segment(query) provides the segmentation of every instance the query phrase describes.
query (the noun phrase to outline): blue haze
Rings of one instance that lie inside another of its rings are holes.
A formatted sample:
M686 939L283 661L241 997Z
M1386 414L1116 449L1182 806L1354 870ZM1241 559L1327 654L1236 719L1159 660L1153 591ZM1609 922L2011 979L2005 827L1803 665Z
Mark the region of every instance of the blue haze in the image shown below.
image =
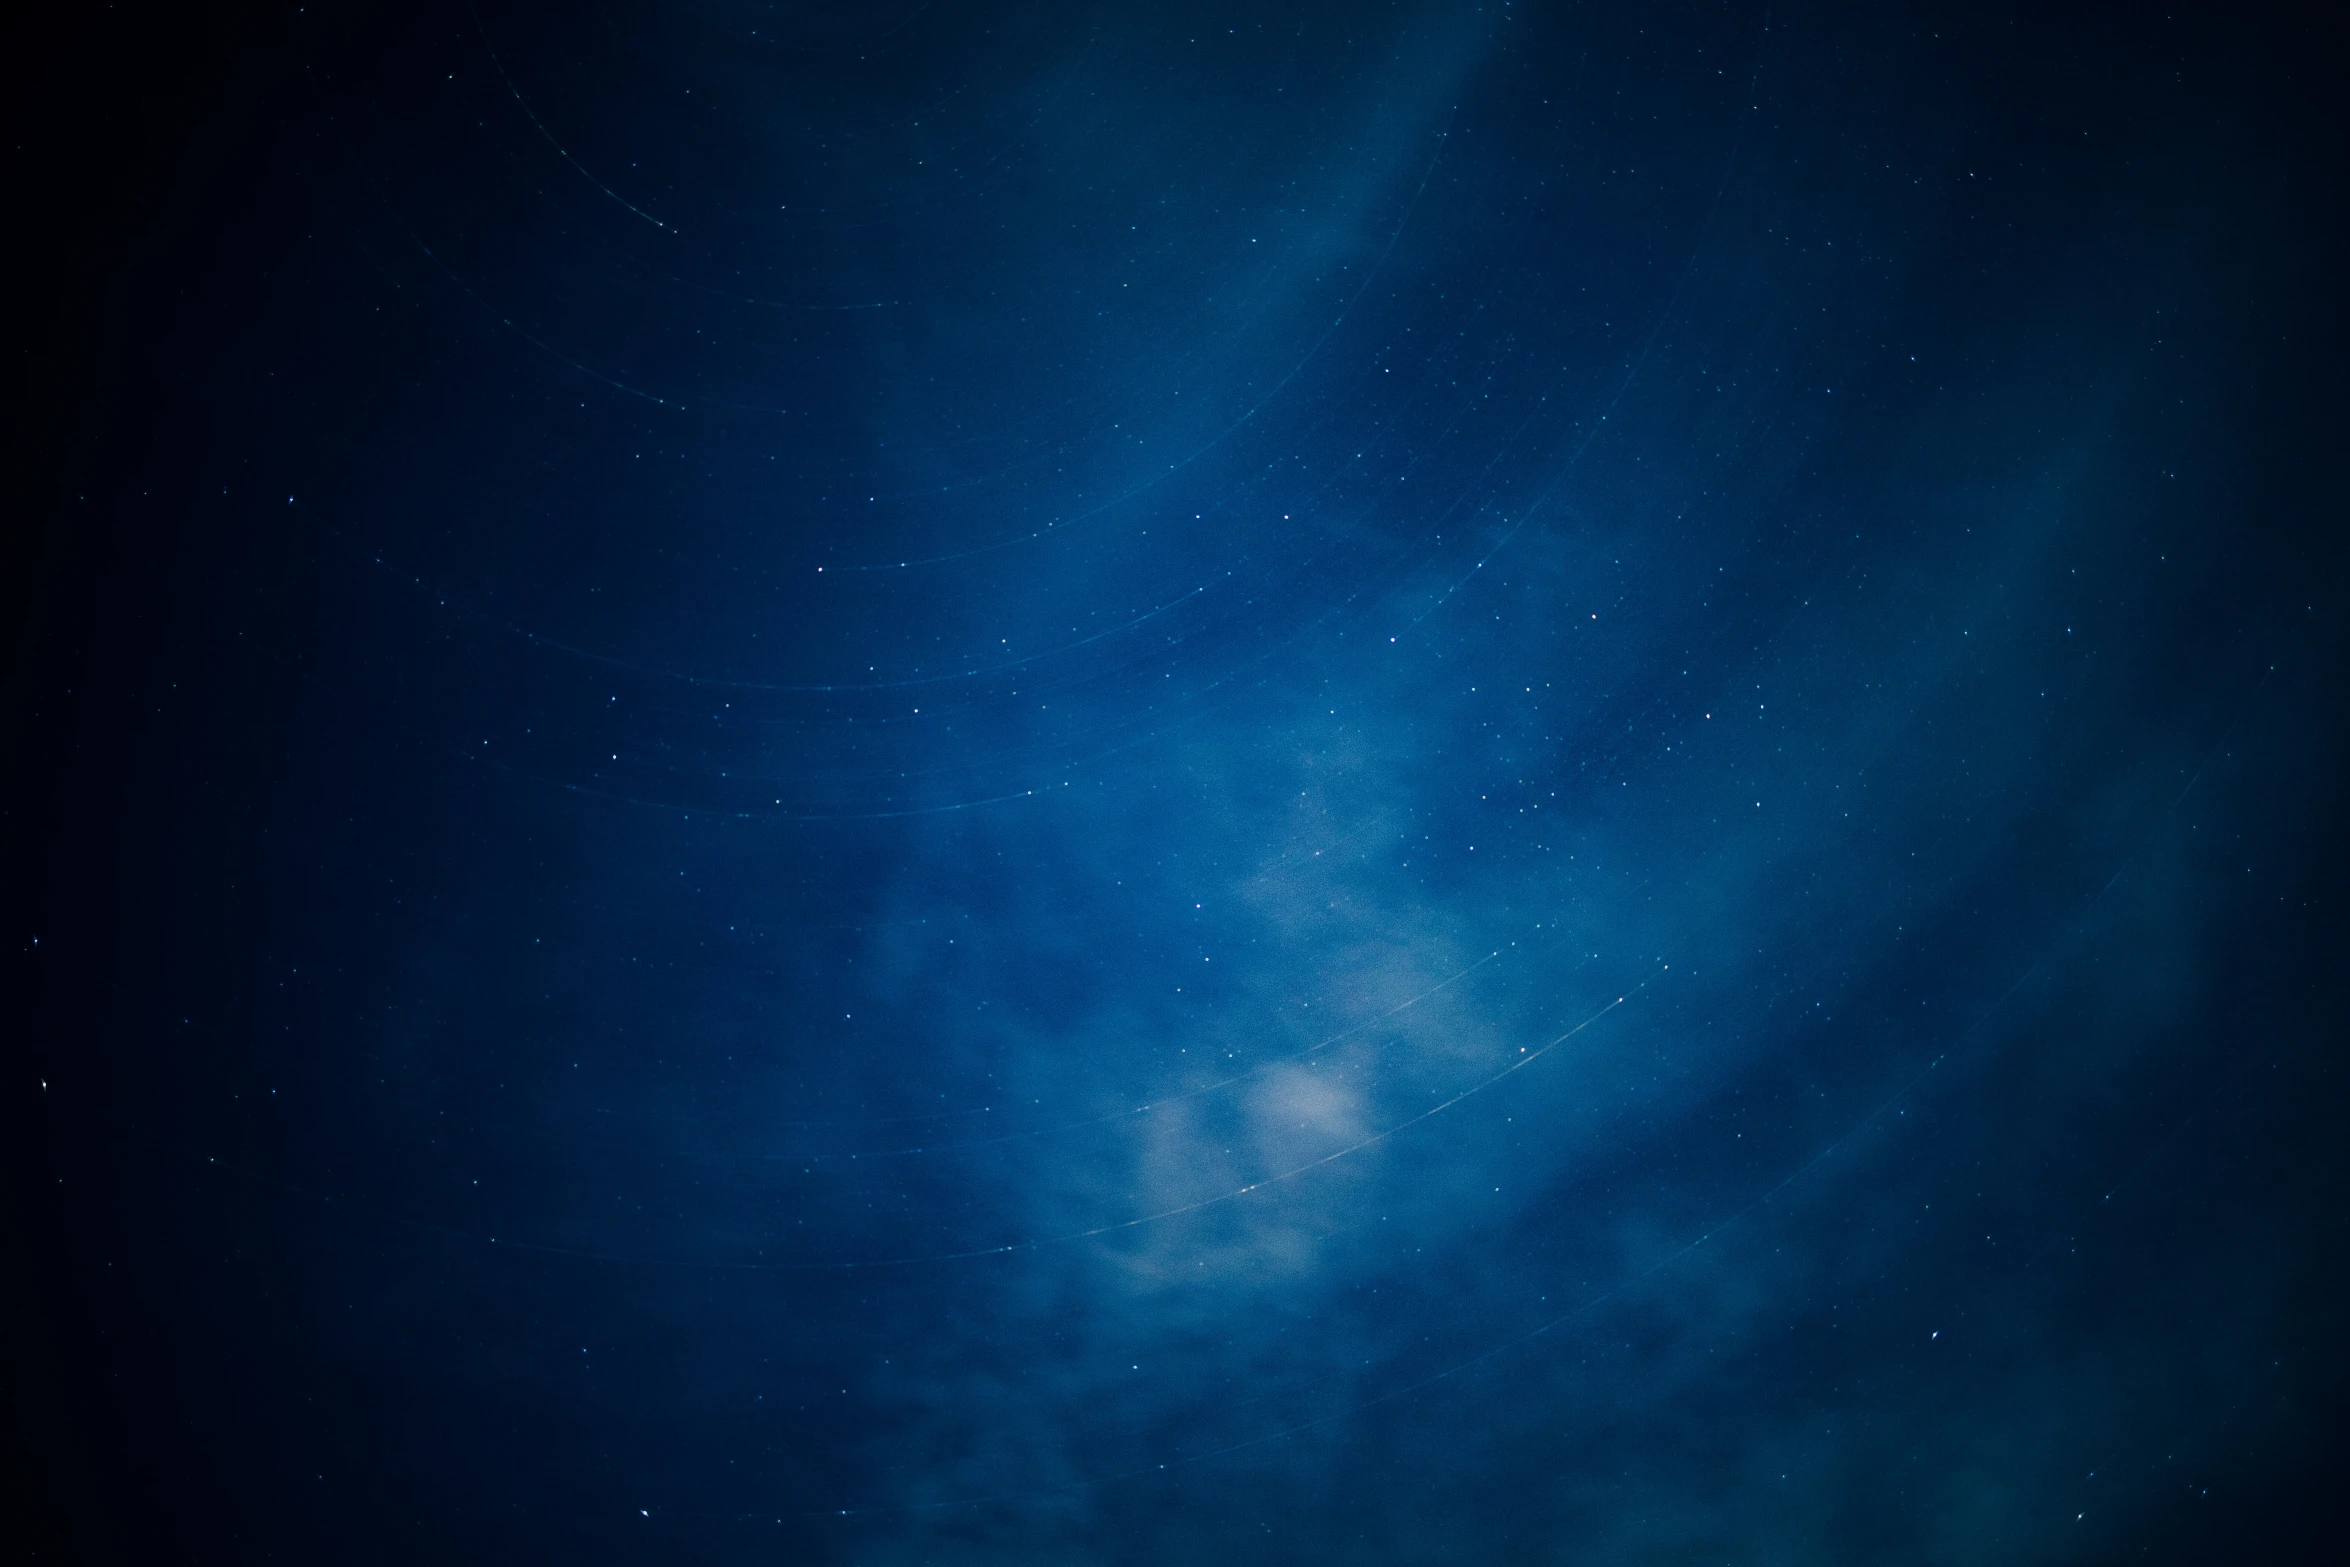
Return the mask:
M2339 136L2281 23L1796 6L534 8L314 8L261 24L104 306L124 406L173 433L141 446L108 421L59 462L61 525L116 539L145 595L101 588L90 641L130 649L77 695L63 654L27 706L113 740L54 752L56 813L46 951L103 978L49 983L45 1116L77 1301L133 1375L107 1395L145 1512L58 1492L93 1557L150 1528L185 1559L927 1563L2107 1561L2321 1553L2341 1419L2343 548L2336 310Z

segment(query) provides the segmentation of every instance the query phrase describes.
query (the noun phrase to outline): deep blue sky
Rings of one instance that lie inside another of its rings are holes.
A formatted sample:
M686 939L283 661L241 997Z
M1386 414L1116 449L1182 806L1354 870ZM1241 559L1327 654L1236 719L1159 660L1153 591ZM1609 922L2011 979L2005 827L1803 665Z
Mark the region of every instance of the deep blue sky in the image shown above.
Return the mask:
M2239 14L1695 4L553 6L423 3L84 19L24 67L13 150L42 257L22 327L12 728L18 1062L8 1083L30 1325L11 1346L41 1559L735 1563L2186 1561L2322 1556L2341 1468L2347 773L2339 119L2323 37Z

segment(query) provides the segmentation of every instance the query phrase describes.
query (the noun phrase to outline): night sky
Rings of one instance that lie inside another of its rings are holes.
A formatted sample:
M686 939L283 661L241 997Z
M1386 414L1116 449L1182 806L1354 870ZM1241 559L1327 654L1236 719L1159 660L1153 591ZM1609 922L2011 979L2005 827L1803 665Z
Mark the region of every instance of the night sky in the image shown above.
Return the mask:
M581 5L327 3L241 11L82 8L9 64L16 288L9 730L11 1337L20 1550L38 1560L897 1564L2094 1562L2330 1559L2343 1534L2350 1170L2350 488L2344 480L2340 53L2287 12L1700 3Z

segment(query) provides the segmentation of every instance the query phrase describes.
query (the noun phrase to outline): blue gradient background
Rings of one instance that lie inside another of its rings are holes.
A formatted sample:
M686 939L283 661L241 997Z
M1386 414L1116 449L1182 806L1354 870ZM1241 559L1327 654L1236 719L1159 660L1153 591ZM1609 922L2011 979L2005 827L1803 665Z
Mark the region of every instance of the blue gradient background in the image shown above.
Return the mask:
M186 54L96 18L77 81L140 58L162 89L100 155L43 143L64 210L54 328L16 682L27 1065L12 1080L40 1323L18 1349L19 1429L48 1475L46 1537L91 1559L948 1563L2098 1561L2320 1558L2339 1529L2345 764L2337 119L2309 35L2244 17L1739 5L543 7L427 3L182 22Z

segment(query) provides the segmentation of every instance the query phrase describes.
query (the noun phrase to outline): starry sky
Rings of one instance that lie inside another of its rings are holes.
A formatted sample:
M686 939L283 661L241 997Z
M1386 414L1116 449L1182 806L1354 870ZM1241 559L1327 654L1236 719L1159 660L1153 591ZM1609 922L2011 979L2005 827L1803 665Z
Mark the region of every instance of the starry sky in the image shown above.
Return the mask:
M2279 11L1673 3L586 5L424 1L84 15L17 75L11 159L42 238L12 441L30 528L11 548L12 1168L26 1321L10 1354L38 1560L851 1564L2323 1560L2341 1542L2349 752L2338 115L2322 37Z

